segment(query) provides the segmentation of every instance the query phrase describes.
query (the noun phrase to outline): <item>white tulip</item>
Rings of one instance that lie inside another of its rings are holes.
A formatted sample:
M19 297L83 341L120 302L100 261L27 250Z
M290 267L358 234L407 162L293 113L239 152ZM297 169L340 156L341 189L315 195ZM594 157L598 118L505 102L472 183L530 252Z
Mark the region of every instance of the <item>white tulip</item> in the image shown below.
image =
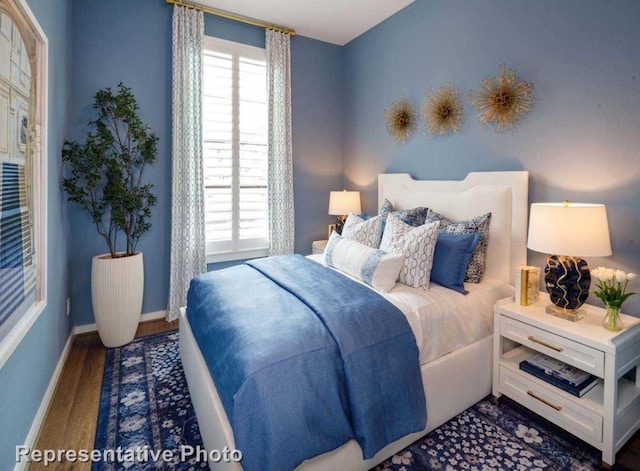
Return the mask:
M626 273L621 270L617 269L615 273L615 277L618 282L621 283L625 281L626 281Z
M610 270L603 267L599 267L601 268L598 273L598 278L602 281L609 281L611 277L609 271Z
M595 269L591 270L591 274L593 277L598 279L602 281L606 281L606 268L600 266Z
M630 281L636 278L638 276L634 273L628 273L626 276L626 280L629 281Z

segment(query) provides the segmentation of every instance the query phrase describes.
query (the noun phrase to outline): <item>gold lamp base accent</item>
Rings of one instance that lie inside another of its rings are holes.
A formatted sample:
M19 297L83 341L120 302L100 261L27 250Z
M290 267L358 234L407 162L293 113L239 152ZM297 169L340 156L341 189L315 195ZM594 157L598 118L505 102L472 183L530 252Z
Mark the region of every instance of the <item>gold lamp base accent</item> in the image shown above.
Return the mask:
M586 310L582 308L572 309L568 309L557 306L553 304L548 304L545 309L546 314L549 314L569 321L574 322L578 321L586 317Z

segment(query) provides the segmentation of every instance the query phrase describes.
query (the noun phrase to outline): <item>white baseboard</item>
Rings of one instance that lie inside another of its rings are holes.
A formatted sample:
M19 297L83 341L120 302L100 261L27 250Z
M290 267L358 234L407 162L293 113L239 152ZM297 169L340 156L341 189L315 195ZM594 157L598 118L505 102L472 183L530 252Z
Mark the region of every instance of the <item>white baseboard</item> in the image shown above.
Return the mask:
M81 334L93 332L97 332L97 325L95 323L76 326L72 329L55 368L44 395L23 445L32 449L34 448L47 413L61 374L75 336ZM165 318L166 310L147 313L141 315L141 322L161 319ZM14 466L14 471L23 471L27 468L28 462L19 462Z
M71 332L66 342L43 397L32 423L29 431L24 441L23 445L31 449L35 447L39 434L49 408L50 403L52 399L58 383L60 376L73 342L74 334ZM27 461L22 461L15 464L14 471L22 471L26 469L28 465Z
M94 322L90 324L85 324L74 327L72 331L72 335L76 335L88 333L97 332L97 326ZM152 321L153 320L164 319L166 315L166 310L157 311L143 314L142 313L140 322Z

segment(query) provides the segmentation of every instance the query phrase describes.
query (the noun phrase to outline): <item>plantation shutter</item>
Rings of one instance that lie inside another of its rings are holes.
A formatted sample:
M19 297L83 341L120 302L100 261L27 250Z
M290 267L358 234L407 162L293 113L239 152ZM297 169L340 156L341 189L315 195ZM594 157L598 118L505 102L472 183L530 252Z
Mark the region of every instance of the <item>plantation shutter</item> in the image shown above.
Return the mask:
M0 167L0 297L0 326L23 304L26 299L32 302L36 284L36 277L32 222L27 197L26 170L24 165L4 162Z
M211 38L205 38L203 104L204 169L207 247L209 254L239 252L241 259L265 254L268 247L268 198L266 66L264 50Z

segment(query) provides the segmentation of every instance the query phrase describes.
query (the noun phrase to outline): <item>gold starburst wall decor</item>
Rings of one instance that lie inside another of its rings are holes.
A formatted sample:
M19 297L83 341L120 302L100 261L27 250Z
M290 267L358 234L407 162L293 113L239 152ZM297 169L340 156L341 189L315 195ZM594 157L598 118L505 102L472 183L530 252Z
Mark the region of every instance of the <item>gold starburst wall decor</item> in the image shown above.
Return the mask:
M534 87L531 83L519 80L514 70L502 63L498 75L486 77L480 84L481 91L469 91L469 99L478 111L478 118L483 124L490 123L495 125L495 132L510 131L523 114L532 110L535 102L533 95Z
M390 135L401 145L405 144L407 140L415 133L417 125L416 124L417 118L416 113L411 105L405 97L401 96L400 98L392 103L390 108L385 110L386 122L387 129Z
M451 83L446 83L444 86L436 90L430 88L425 94L425 100L421 109L421 116L425 124L427 131L431 137L445 136L451 133L456 133L460 131L461 125L464 115L463 105L456 90Z

